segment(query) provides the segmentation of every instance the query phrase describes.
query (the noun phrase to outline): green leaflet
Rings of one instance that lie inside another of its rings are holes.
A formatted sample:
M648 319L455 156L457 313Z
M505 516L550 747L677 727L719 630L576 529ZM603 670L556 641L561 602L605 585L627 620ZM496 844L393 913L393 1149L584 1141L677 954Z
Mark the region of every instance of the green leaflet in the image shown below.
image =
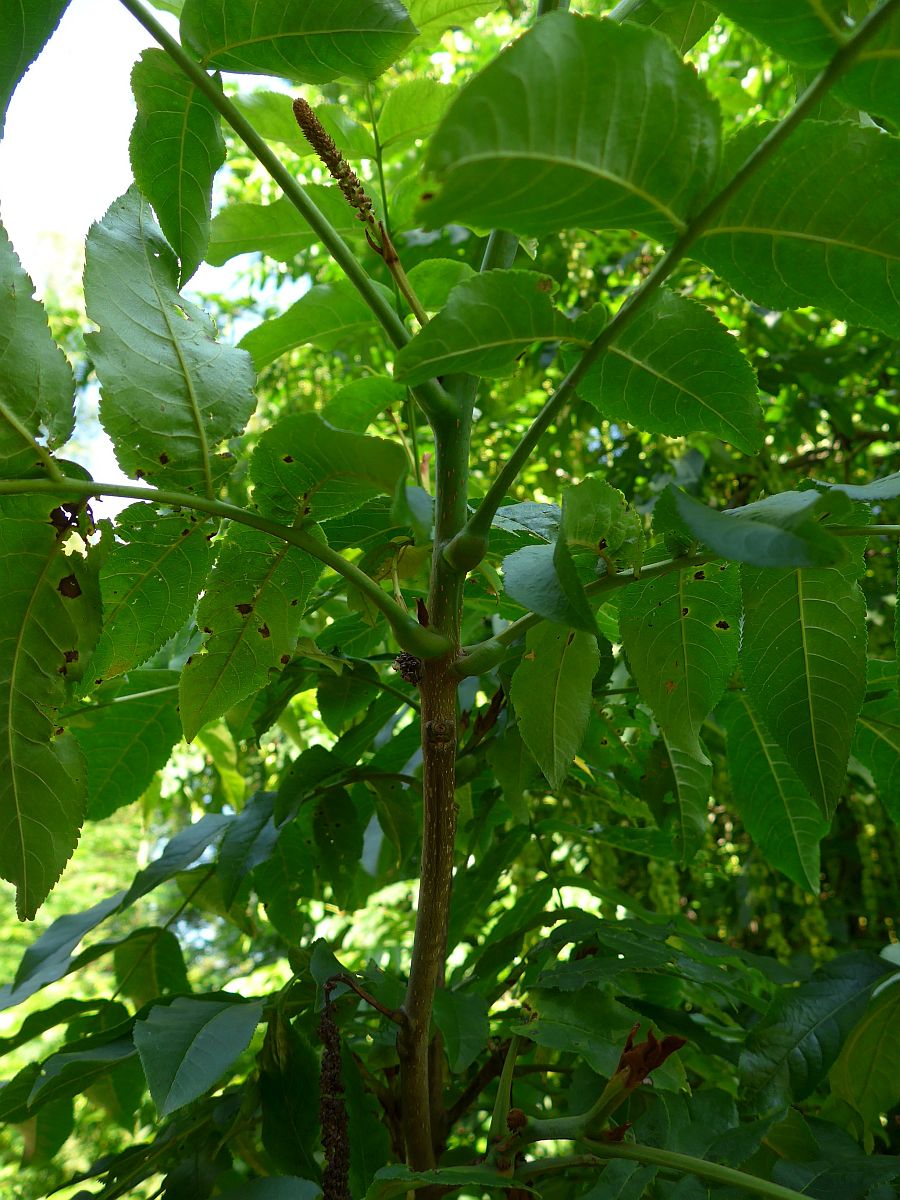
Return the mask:
M377 323L372 311L349 280L341 280L333 284L323 284L315 286L280 316L262 323L243 337L239 345L251 354L255 367L259 371L288 351L300 345L311 344L325 350L331 350L346 340L374 328ZM375 286L392 305L394 295L382 285Z
M88 314L101 328L86 337L101 385L101 419L114 444L119 464L131 475L165 486L212 495L232 463L215 455L222 440L241 433L255 406L253 370L246 354L216 342L207 316L179 296L175 286L178 273L176 259L152 219L148 204L133 187L111 206L101 222L93 226L86 241L85 294Z
M821 67L830 59L846 38L847 28L842 19L847 6L846 0L795 0L787 4L779 0L720 0L718 7L730 18L750 31L762 41L794 61L806 67Z
M807 121L773 154L727 204L695 248L695 256L715 269L728 283L754 301L776 309L819 305L838 317L879 329L896 337L900 331L900 228L896 225L893 196L900 183L900 143L878 129ZM771 124L742 129L727 146L722 179L727 179L771 130Z
M664 290L591 367L578 389L609 421L625 421L639 429L675 436L702 430L710 432L750 454L759 448L762 440L761 414L755 374L739 349L738 343L702 304Z
M216 214L211 223L207 261L217 267L241 253L260 252L280 262L289 262L298 254L318 241L318 237L292 203L284 196L270 204L235 203L227 205ZM362 225L337 188L324 185L310 184L303 189L344 240L362 237Z
M87 817L93 820L103 819L118 809L137 800L149 785L156 771L165 765L175 744L181 738L181 723L177 711L178 671L149 669L130 672L127 677L106 685L94 694L92 704L70 718L69 725L87 763L88 796Z
M552 788L561 787L586 730L591 708L591 684L600 662L596 639L592 635L547 624L529 630L526 636L526 651L512 678L511 699L519 720L519 730L523 741L537 762Z
M896 974L872 999L865 1014L847 1038L840 1055L832 1068L829 1078L833 1095L849 1104L861 1117L867 1139L882 1132L881 1116L895 1107L900 1097L900 1039L896 1036L900 1021L900 978Z
M123 994L133 1001L135 1008L139 1008L166 993L190 992L184 957L179 940L168 928L157 926L137 930L115 948L113 955L116 981Z
M281 519L323 521L353 511L378 494L393 495L408 469L408 459L398 443L335 429L314 413L283 417L260 438L252 457L250 471L255 487L254 500L267 515Z
M900 825L900 700L893 694L882 699L870 701L864 704L858 719L853 745L853 753L870 770L878 785L885 808L896 824Z
M460 992L441 988L435 997L434 1019L443 1036L450 1068L454 1074L464 1071L480 1057L489 1041L488 999L473 992Z
M865 601L856 580L857 562L842 568L770 569L742 566L744 621L741 663L748 694L756 711L764 715L770 734L783 750L788 761L827 817L831 817L843 785L853 732L865 691L866 663Z
M596 635L597 630L594 612L584 592L584 584L612 563L633 565L641 559L643 538L639 517L628 506L622 493L601 479L589 477L580 484L565 490L558 533L553 545L528 545L503 559L504 587L506 592L525 607L552 621ZM501 508L498 517L508 511Z
M431 140L427 167L437 181L437 195L425 203L423 214L431 228L454 219L480 227L500 227L518 234L539 236L566 228L634 228L669 241L701 203L713 180L719 157L718 111L693 70L685 65L665 38L641 28L554 11L533 26L463 88Z
M242 0L185 0L181 22L182 40L206 65L243 73L275 75L303 83L325 83L345 75L357 80L374 79L397 59L417 32L400 0L370 0L363 6L355 0L259 0L251 7Z
M731 565L711 564L632 584L624 591L619 610L620 629L631 671L667 739L704 764L708 761L698 737L702 725L721 696L736 665L739 645L740 597L737 569Z
M670 487L668 494L672 495L678 516L696 537L724 558L758 567L824 567L843 562L847 556L846 546L821 523L825 517L848 514L851 507L838 491L824 494L815 491L778 493L738 509L717 511Z
M696 44L711 27L718 16L718 5L707 3L703 0L645 0L644 4L629 16L629 20L652 28L663 34L672 41L679 53L683 55Z
M156 1004L146 1017L134 1023L134 1043L141 1060L152 1097L160 1116L168 1115L198 1097L215 1084L247 1047L262 1016L263 1000L247 1003L231 1000L196 999L179 997L170 1004Z
M234 524L228 530L199 607L197 621L207 636L201 651L193 655L181 673L180 708L185 738L191 741L200 728L261 687L288 662L294 653L306 599L322 568L320 562L303 551L246 526Z
M485 376L509 374L520 354L536 341L571 340L587 346L589 339L552 304L551 296L556 286L550 277L535 272L518 270L494 270L463 280L451 290L445 307L396 354L395 377L411 387L442 375L465 371Z
M55 448L66 442L73 428L74 378L64 354L53 340L42 305L33 298L33 283L23 269L4 229L0 224L0 468L6 478L33 473L43 453L35 444L42 426L46 427L48 447Z
M68 556L62 552L65 544L48 518L53 502L41 497L4 498L0 506L0 699L0 721L6 732L0 744L0 875L16 885L19 918L30 919L56 883L77 842L85 805L85 765L76 741L60 727L58 711L66 699L65 676L77 678L80 662L87 658L94 629L95 596L88 568L77 555Z
M378 414L392 405L402 405L407 391L387 376L366 375L347 384L336 391L321 408L321 416L331 426L362 434Z
M430 136L445 112L456 91L453 87L428 78L403 80L388 93L376 124L383 153L390 155L406 148L417 139L424 139ZM484 9L493 6L481 4Z
M131 82L138 110L130 141L130 156L135 179L142 193L152 202L163 232L181 262L180 285L187 283L206 256L209 234L212 181L225 159L225 145L221 131L219 114L208 99L162 49L145 50L133 69Z
M495 6L488 0L411 0L407 5L410 17L419 31L420 36L427 41L436 42L444 31L453 26L466 26L479 17L491 12Z
M683 747L670 737L663 738L674 780L672 799L675 806L674 812L661 820L661 828L670 836L677 860L684 866L691 862L701 845L708 828L709 799L712 786L712 767L701 743L699 756L694 753L693 747Z
M740 1059L742 1089L754 1112L773 1111L804 1099L818 1086L837 1057L845 1038L864 1012L873 987L886 974L887 964L867 952L843 955L821 967L798 987L780 991L765 1016L750 1032Z
M769 864L780 870L802 888L817 895L820 889L820 866L819 843L828 831L828 822L786 759L782 750L743 694L735 693L724 698L716 709L726 729L729 773L735 806L745 828Z
M3 35L0 41L0 138L3 134L8 105L18 83L56 28L68 4L67 0L16 0L5 4L2 9Z
M115 537L102 564L100 574L104 626L84 676L95 685L143 663L174 635L190 617L208 573L212 555L209 521L179 511L158 513L155 507L141 502L129 506L116 517Z

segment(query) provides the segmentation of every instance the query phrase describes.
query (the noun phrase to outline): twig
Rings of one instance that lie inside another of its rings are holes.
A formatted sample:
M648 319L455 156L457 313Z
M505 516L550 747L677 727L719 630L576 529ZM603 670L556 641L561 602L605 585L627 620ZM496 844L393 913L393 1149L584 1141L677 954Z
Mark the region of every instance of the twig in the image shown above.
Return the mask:
M392 1009L384 1005L375 997L358 983L356 979L348 973L341 973L330 977L323 986L326 990L331 988L338 983L342 983L349 987L363 1000L388 1019L399 1025L403 1025L405 1021L404 1013L398 1009Z

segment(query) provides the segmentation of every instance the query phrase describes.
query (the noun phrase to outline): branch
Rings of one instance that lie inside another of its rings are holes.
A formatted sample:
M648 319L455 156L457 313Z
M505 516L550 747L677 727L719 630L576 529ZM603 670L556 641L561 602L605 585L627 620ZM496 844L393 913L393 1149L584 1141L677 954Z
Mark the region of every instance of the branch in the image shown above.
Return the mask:
M463 530L444 553L462 569L472 570L476 540L486 548L492 521L503 499L528 461L543 434L576 390L589 369L599 357L644 310L693 245L706 231L733 197L782 144L851 65L861 48L900 6L900 0L885 0L881 7L860 22L853 34L788 113L763 140L724 187L701 209L639 287L624 304L582 355L547 402L508 458Z
M553 1172L581 1166L601 1166L609 1159L624 1159L649 1165L683 1174L689 1174L712 1182L735 1186L750 1194L766 1197L770 1200L808 1200L804 1195L794 1190L735 1169L684 1154L631 1143L600 1144L592 1144L593 1154L574 1155L525 1165L517 1173L517 1178L528 1180Z
M392 1009L384 1005L373 995L361 986L350 973L339 973L329 978L323 986L327 989L338 983L345 984L358 996L386 1018L399 1025L404 1024L404 1013L400 1010Z
M506 628L491 638L464 648L462 656L454 663L454 670L461 677L484 673L506 658L507 648L520 638L530 629L547 619L531 612L510 623ZM709 551L699 551L693 554L663 560L643 566L638 574L632 569L627 569L591 582L584 587L584 594L590 598L600 598L600 603L607 594L635 582L649 580L677 571L703 565L711 561L719 560L721 556ZM838 537L900 536L900 523L860 526L842 525L826 526L828 532Z
M178 508L191 509L249 526L305 551L342 576L368 598L385 616L400 647L421 658L428 659L447 652L449 644L446 639L422 627L367 575L355 565L302 528L284 526L234 505L186 493L127 484L115 484L66 478L59 481L40 479L0 480L0 495L18 494L75 495L86 498L107 495L136 499Z
M394 346L399 349L410 340L410 335L399 316L376 288L372 279L359 262L356 255L252 125L220 90L204 68L190 57L179 43L138 0L121 0L122 4L152 36L241 138L307 222L366 302ZM413 391L429 420L436 414L454 412L452 401L434 379Z

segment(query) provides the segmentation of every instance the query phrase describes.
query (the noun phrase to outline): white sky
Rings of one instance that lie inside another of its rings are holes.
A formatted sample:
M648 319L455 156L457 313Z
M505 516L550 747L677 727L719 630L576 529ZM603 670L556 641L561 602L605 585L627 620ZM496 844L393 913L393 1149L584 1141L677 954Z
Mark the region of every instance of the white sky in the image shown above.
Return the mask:
M129 83L131 68L141 50L153 44L151 37L116 0L72 0L56 32L18 87L10 106L0 150L0 214L20 258L41 293L47 284L64 291L81 264L82 246L89 226L131 182L127 143L135 111ZM177 22L166 14L153 14L174 30Z

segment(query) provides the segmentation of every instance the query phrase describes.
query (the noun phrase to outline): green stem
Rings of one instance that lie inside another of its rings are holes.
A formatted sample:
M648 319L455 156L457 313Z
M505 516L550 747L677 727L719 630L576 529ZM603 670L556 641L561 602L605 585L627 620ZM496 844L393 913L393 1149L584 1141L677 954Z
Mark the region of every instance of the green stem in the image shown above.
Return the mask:
M237 133L304 218L365 301L395 347L403 347L410 339L410 335L397 312L378 290L372 279L361 265L355 252L343 239L252 125L222 92L203 67L191 58L179 43L138 0L119 0L122 4L152 36ZM435 380L415 389L416 396L426 414L450 412L450 399Z
M0 495L15 494L75 495L86 498L108 495L147 501L172 507L194 510L249 526L305 551L342 576L368 598L385 616L400 646L423 660L447 653L450 642L431 631L423 628L386 594L375 581L353 564L302 528L285 526L228 503L186 493L127 484L116 484L67 478L61 481L37 479L0 480Z
M601 602L607 594L635 582L653 579L681 570L703 565L720 557L713 552L699 551L690 555L662 560L643 566L637 575L633 569L625 569L587 584L584 589L585 595ZM546 619L533 612L523 615L491 638L465 648L463 657L458 660L454 670L461 676L482 673L490 668L489 656L499 662L505 655L505 649L523 636L530 629ZM836 536L861 538L873 535L900 536L900 525L836 526L827 526L828 532Z
M507 1133L507 1119L511 1103L516 1060L524 1038L514 1034L511 1039L498 1084L498 1090L492 1114L488 1138L489 1148L505 1137Z
M621 21L625 20L642 7L647 0L620 0L606 15L606 19L617 21Z
M542 436L567 402L573 398L577 388L589 369L599 357L645 309L694 244L713 223L734 196L783 143L850 66L864 43L870 39L900 5L900 0L885 0L884 4L859 24L851 38L840 48L827 66L789 112L762 141L731 178L695 216L638 289L626 301L599 335L584 352L549 399L506 461L461 534L462 537L487 539L494 516L502 501L526 464Z
M516 1173L518 1178L529 1180L551 1172L585 1166L600 1166L610 1159L624 1159L679 1173L693 1175L711 1182L735 1186L750 1194L766 1197L770 1200L806 1200L803 1194L797 1191L732 1168L684 1154L631 1143L596 1144L593 1154L576 1155L529 1164Z

